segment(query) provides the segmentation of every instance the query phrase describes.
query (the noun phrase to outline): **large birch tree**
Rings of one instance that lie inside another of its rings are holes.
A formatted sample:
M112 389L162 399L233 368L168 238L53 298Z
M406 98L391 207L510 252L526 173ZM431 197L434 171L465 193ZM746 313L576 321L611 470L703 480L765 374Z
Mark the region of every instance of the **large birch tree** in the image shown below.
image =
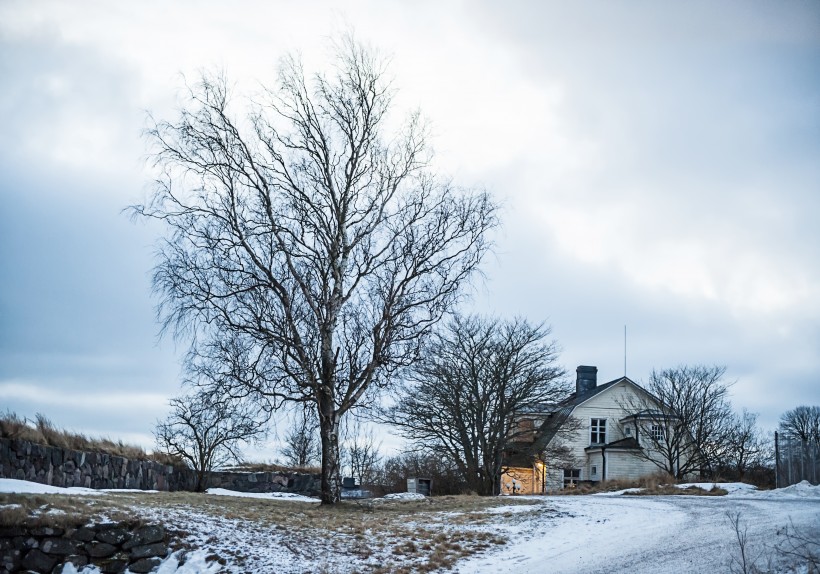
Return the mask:
M486 192L459 189L432 173L425 128L417 112L395 129L387 129L393 94L382 58L348 37L339 41L333 73L307 78L297 57L284 58L275 88L268 89L241 113L224 77L204 76L189 92L175 121L154 121L147 135L155 147L155 160L162 173L148 202L133 208L135 214L162 221L167 231L154 272L154 287L160 298L159 312L165 328L192 340L192 361L201 356L205 365L224 365L234 388L225 392L253 396L273 409L285 402L310 403L317 411L321 437L322 503L334 504L340 497L339 427L343 416L389 383L392 372L413 362L422 338L454 303L489 247L488 232L497 225L497 207Z

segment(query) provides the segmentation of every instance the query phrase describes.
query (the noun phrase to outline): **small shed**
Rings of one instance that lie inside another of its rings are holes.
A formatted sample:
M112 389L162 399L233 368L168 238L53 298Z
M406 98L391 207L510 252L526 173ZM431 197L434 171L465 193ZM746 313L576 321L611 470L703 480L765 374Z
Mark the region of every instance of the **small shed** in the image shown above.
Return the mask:
M407 479L407 491L410 493L422 494L430 497L432 489L432 479L412 477Z

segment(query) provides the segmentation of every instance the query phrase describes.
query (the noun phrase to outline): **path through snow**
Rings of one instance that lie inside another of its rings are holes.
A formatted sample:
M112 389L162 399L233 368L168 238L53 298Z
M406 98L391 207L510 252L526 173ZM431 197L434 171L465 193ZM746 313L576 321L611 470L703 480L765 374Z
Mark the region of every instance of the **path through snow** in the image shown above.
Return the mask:
M740 512L742 523L748 525L749 548L763 567L777 544L785 541L784 528L792 525L816 540L820 540L820 497L778 496L768 497L757 495L719 497L675 496L562 496L541 498L543 508L558 511L558 517L532 521L531 530L510 532L509 544L500 551L461 562L458 569L462 574L503 573L610 573L653 574L661 571L678 573L730 572L730 561L737 552L737 543L727 513Z

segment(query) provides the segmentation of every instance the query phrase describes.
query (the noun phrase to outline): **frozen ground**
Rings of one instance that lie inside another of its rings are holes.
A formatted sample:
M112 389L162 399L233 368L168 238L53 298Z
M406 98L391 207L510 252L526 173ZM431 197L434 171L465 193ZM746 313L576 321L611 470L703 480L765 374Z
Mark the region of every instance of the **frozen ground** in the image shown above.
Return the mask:
M732 558L738 556L738 543L728 515L740 515L741 526L747 529L749 553L759 566L771 572L806 572L781 559L790 532L798 532L809 541L820 541L820 488L805 483L775 491L757 492L746 484L720 485L731 493L726 496L639 496L619 495L530 497L536 503L530 506L510 505L483 510L487 518L481 525L455 526L457 513L425 513L418 518L454 537L459 528L483 529L503 535L508 543L459 562L454 570L463 574L502 573L644 573L669 572L676 573L732 572ZM355 539L337 531L329 535L318 527L310 539L299 538L282 527L229 517L216 518L193 509L167 508L145 517L158 519L188 533L187 540L193 549L179 565L180 553L163 563L161 574L211 574L218 572L298 573L320 571L330 573L365 571L380 566L390 569L398 558L388 551L364 556L357 554ZM18 481L0 480L0 492L43 492L81 495L91 493L76 489L59 489ZM229 560L224 569L204 558L213 552ZM242 556L242 568L231 563L236 556ZM241 495L226 490L211 495ZM300 503L299 497L275 497ZM813 552L820 552L820 544L813 544ZM83 573L98 572L94 569L84 569Z

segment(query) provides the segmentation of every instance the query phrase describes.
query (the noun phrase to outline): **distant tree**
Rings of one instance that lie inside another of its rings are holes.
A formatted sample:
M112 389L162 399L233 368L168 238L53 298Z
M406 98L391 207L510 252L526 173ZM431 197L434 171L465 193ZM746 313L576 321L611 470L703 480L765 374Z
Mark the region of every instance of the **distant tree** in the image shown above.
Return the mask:
M497 207L486 192L460 189L432 172L426 130L417 113L396 129L388 119L393 97L383 58L346 36L339 41L333 75L306 77L300 61L291 57L282 62L277 89L265 90L244 118L239 117L225 77L204 77L183 102L177 121L158 121L148 129L160 175L149 203L132 208L134 214L160 221L169 230L152 277L165 327L204 346L196 351L216 360L227 347L237 347L246 359L242 369L246 377L233 379L230 394L248 393L264 401L308 403L315 408L320 427L322 504L334 504L340 497L339 431L343 416L389 384L392 373L415 360L420 342L458 299L490 246L488 232L497 226Z
M402 453L385 460L383 467L383 487L386 493L401 492L407 492L407 478L422 478L432 480L432 495L451 495L464 494L469 490L461 472L452 461L431 453L423 453L412 451Z
M292 467L303 468L317 464L320 460L321 452L320 443L318 439L318 424L314 413L306 408L294 414L292 422L283 440L281 451L285 464Z
M785 433L801 441L807 445L813 443L820 445L820 406L807 406L803 405L788 411L781 416L780 421L780 430Z
M154 433L157 447L162 451L185 460L196 473L197 478L196 491L203 491L207 486L208 473L231 462L242 462L240 446L264 438L266 431L265 422L259 420L257 407L251 403L218 397L205 393L198 393L175 398L170 401L171 411L166 420L158 422Z
M621 406L636 417L639 442L644 448L637 456L654 464L662 470L679 479L693 472L706 472L715 468L725 452L729 433L732 427L732 410L727 398L729 386L722 381L726 370L724 366L685 365L652 372L646 388L648 395L639 393L624 401Z
M384 417L419 448L445 458L459 469L468 488L482 495L497 494L499 490L503 455L509 444L532 432L515 424L517 414L529 408L559 401L567 396L567 386L561 382L564 372L557 364L557 344L547 340L551 329L542 325L532 325L521 319L512 321L457 316L424 345L418 363L414 364L408 375L408 383Z
M726 437L726 445L723 461L726 467L732 471L739 481L743 481L748 470L761 467L766 463L769 455L769 442L763 435L757 424L758 414L743 409L741 414L734 414L731 419Z
M380 465L382 458L380 453L381 443L377 443L375 436L372 429L364 430L358 422L349 429L342 448L342 459L350 474L348 475L358 480L359 484L373 485L380 481L381 469Z

